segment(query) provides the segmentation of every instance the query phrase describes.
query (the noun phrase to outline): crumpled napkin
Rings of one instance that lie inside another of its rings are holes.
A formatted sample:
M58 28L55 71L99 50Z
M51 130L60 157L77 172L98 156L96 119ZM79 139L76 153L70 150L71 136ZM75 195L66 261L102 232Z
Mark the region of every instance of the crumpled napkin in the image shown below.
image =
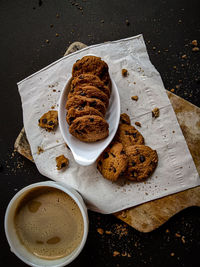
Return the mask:
M160 75L150 62L142 34L138 36L91 46L62 58L30 76L18 83L19 92L21 97L23 112L24 125L27 136L35 163L40 173L52 179L66 184L76 189L83 197L89 209L103 213L113 213L152 200L190 188L194 187L200 184L200 179L175 115L174 111L165 91ZM99 56L108 63L110 74L115 81L119 91L121 102L121 112L127 113L130 117L133 126L135 121L139 121L143 127L137 128L145 138L145 144L157 150L159 160L157 168L151 177L145 182L138 183L125 181L122 177L118 181L114 183L103 178L96 168L96 164L86 167L78 165L74 160L70 151L66 146L60 132L59 126L55 132L48 132L38 127L38 119L46 112L51 109L57 109L60 93L64 87L68 78L70 77L73 63L87 54L91 54ZM69 158L69 168L63 171L57 171L55 158L62 154ZM156 107L160 108L160 116L157 118L152 118L152 110ZM126 78L122 76L121 72L122 68L127 69L129 74ZM132 95L137 95L139 98L137 102L130 99ZM42 148L44 152L38 154L38 147Z

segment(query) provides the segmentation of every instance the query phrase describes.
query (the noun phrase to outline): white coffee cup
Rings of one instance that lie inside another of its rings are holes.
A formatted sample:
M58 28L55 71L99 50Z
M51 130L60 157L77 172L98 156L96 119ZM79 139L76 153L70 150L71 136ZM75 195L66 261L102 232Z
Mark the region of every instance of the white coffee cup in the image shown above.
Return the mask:
M88 219L87 209L82 198L79 193L72 188L65 185L61 183L50 181L41 182L29 185L18 192L11 200L7 208L5 216L4 224L7 240L10 246L11 251L19 258L24 262L30 266L39 267L45 266L54 267L59 267L68 265L70 263L79 255L83 248L87 239L89 222ZM37 257L26 249L22 244L19 239L15 229L14 222L14 217L16 209L20 201L32 188L42 187L40 186L51 187L61 190L70 196L74 200L78 206L81 212L83 219L84 227L82 240L76 249L69 255L62 258L57 259L53 260L47 260Z

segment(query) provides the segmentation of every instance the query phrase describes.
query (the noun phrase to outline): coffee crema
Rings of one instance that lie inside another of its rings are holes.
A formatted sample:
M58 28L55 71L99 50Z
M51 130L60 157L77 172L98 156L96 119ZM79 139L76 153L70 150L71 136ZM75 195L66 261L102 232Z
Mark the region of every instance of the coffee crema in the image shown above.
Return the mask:
M84 227L83 217L79 208L75 201L67 194L60 190L52 187L45 187L38 187L30 190L20 201L15 213L14 220L15 228L20 241L25 247L29 251L36 256L48 260L53 260L64 257L71 254L79 245L83 237Z

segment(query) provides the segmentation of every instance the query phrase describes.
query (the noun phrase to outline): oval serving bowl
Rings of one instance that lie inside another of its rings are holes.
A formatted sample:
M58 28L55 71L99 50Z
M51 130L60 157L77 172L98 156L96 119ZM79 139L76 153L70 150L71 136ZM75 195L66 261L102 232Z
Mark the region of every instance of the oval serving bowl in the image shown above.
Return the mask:
M106 147L107 147L114 137L118 127L120 116L120 100L118 90L114 80L110 76L111 82L111 94L108 107L105 118L109 125L109 136L102 140L90 143L83 142L79 140L73 136L69 133L69 126L66 121L66 115L67 111L65 108L66 103L71 84L72 78L68 80L66 85L63 89L60 96L58 114L59 126L64 140L67 144L69 148L70 148L74 158L77 163L83 166L87 166L93 164Z

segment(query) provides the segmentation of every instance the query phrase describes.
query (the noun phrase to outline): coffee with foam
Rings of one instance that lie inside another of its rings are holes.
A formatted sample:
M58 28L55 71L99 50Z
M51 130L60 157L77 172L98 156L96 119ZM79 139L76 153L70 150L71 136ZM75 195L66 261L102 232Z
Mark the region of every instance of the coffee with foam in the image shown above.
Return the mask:
M53 260L70 255L79 245L83 237L84 227L83 217L79 208L75 201L67 194L60 190L52 187L41 186L30 190L21 200L16 210L14 218L15 228L20 241L26 248L29 251L37 257L49 260Z

